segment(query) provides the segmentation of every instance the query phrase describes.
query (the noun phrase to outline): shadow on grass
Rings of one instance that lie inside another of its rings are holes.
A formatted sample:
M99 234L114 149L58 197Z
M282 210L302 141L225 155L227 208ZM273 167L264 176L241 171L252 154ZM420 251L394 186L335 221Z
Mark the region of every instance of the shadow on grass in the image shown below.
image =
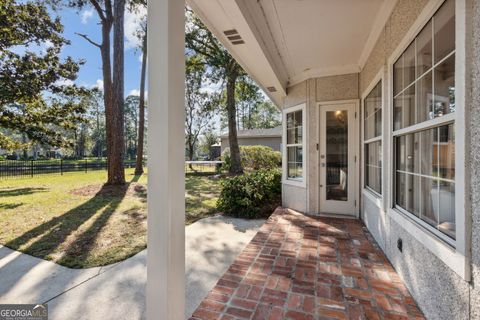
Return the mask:
M0 197L8 197L21 196L30 195L39 192L43 192L47 191L47 188L35 188L27 187L25 188L20 188L12 189L0 190Z
M14 203L12 204L0 204L0 209L8 210L10 209L14 209L19 207L23 205L23 203Z
M67 237L80 228L83 224L100 211L101 213L89 227L73 240L63 252L62 256L57 262L68 267L79 268L83 267L89 256L94 245L97 236L108 221L109 217L113 214L120 204L125 196L130 183L120 186L113 186L103 185L101 189L91 199L61 215L50 220L26 232L22 235L7 243L6 246L40 258L49 260L49 255L55 252L58 247L63 244Z

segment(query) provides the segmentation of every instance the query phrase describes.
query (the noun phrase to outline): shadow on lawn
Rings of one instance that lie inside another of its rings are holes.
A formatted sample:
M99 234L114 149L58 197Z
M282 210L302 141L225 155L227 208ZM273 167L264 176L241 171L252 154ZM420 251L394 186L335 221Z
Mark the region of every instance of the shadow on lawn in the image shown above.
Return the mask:
M50 254L54 253L56 249L64 243L68 236L77 230L87 221L98 212L102 211L89 227L85 230L72 241L62 253L62 256L56 262L62 265L74 268L82 268L90 255L95 243L96 238L120 204L126 195L130 182L122 186L114 186L104 185L91 199L61 215L50 220L26 232L22 235L7 243L6 246L15 250L22 249L21 251L39 258L48 259ZM26 244L26 248L20 248Z
M11 189L0 190L0 197L6 197L23 196L28 195L39 192L44 192L48 189L46 188L34 188L29 187L25 188L21 188Z

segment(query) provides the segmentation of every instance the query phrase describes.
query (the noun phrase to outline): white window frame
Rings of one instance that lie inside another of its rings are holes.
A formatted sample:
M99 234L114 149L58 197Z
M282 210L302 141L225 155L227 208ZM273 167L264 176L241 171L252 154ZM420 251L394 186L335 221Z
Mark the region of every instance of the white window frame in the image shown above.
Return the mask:
M466 104L465 91L465 43L466 0L455 0L456 41L455 56L455 93L456 108L455 112L441 117L443 119L436 118L393 132L393 65L444 2L444 0L430 0L421 12L415 22L387 61L389 83L387 116L391 129L384 133L389 143L387 153L392 162L388 168L390 194L388 198L388 214L408 232L444 263L466 281L470 281L471 276L470 255L470 234L471 226L469 220L470 213L468 209L469 199L465 163L465 128L466 122L464 109ZM434 127L442 123L446 124L453 121L455 122L455 203L456 233L456 240L448 240L438 231L422 220L394 205L395 190L394 169L394 150L393 145L394 137L407 132L418 131Z
M282 153L282 183L295 186L306 188L307 167L306 166L307 163L306 158L307 152L306 147L307 143L306 142L307 138L306 133L307 132L306 127L308 122L306 118L306 105L307 104L304 103L291 107L283 109L282 116L283 121L282 140L283 144ZM295 178L297 179L288 178L288 159L287 154L288 150L287 139L287 114L297 111L302 111L302 145L301 143L302 151L302 178Z
M362 194L370 198L380 207L382 206L383 198L386 188L384 176L385 168L385 158L384 154L386 149L384 138L386 130L385 125L385 101L386 87L384 73L385 71L383 67L381 69L373 79L369 85L362 94L361 99L361 119L360 117L361 125L361 157L362 161L361 170L361 182ZM379 136L365 140L365 106L364 102L367 97L381 80L382 104L382 112L381 125L382 131ZM365 185L365 164L366 160L365 155L365 146L370 143L381 141L381 161L382 165L381 172L381 194L370 188Z

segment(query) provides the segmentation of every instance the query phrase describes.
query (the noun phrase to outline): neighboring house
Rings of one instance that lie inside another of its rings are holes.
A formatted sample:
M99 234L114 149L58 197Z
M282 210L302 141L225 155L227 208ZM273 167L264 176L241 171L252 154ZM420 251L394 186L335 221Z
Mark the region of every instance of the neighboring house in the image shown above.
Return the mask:
M332 215L336 217L361 219L404 282L428 319L480 319L480 311L480 69L480 3L476 0L349 0L339 1L317 0L290 1L282 0L187 0L188 4L249 74L283 112L283 171L282 192L283 206L312 215ZM169 151L169 160L163 160L164 150L174 143L173 138L183 125L182 84L183 60L176 57L183 50L176 40L183 36L182 13L177 0L161 0L149 6L150 13L159 15L148 28L162 34L148 46L153 50L149 55L151 83L168 84L168 88L150 91L149 103L162 109L148 123L158 122L159 129L149 128L149 132L160 139L158 155L151 153L159 163L158 177L148 176L163 182L161 187L148 191L159 195L152 207L163 214L162 218L173 226L182 224L175 221L183 194L182 185L169 189L169 195L160 196L182 169L174 166L182 157ZM171 239L180 229L166 231L149 222L151 226L166 235L153 239L163 244L158 250L149 244L149 254L166 259L158 273L169 272L159 280L170 279L172 291L182 278L183 269L176 274L168 271L182 264L182 237ZM347 266L333 264L341 275ZM178 257L161 253L179 251ZM162 291L163 297L174 298ZM181 292L174 299L182 299Z
M242 146L260 145L269 147L276 151L280 151L282 142L282 125L274 128L268 129L262 129L240 130L237 131L237 137L239 145ZM228 133L226 133L221 136L221 151L225 150L225 148L229 147Z

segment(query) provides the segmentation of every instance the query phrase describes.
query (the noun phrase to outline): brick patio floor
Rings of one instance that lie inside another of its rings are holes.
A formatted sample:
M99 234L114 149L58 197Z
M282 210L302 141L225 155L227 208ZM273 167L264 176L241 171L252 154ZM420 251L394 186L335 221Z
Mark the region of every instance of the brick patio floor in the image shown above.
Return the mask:
M289 210L279 208L271 216L222 277L193 314L191 319L320 319L425 319L399 277L383 253L361 222L357 220L309 217Z

